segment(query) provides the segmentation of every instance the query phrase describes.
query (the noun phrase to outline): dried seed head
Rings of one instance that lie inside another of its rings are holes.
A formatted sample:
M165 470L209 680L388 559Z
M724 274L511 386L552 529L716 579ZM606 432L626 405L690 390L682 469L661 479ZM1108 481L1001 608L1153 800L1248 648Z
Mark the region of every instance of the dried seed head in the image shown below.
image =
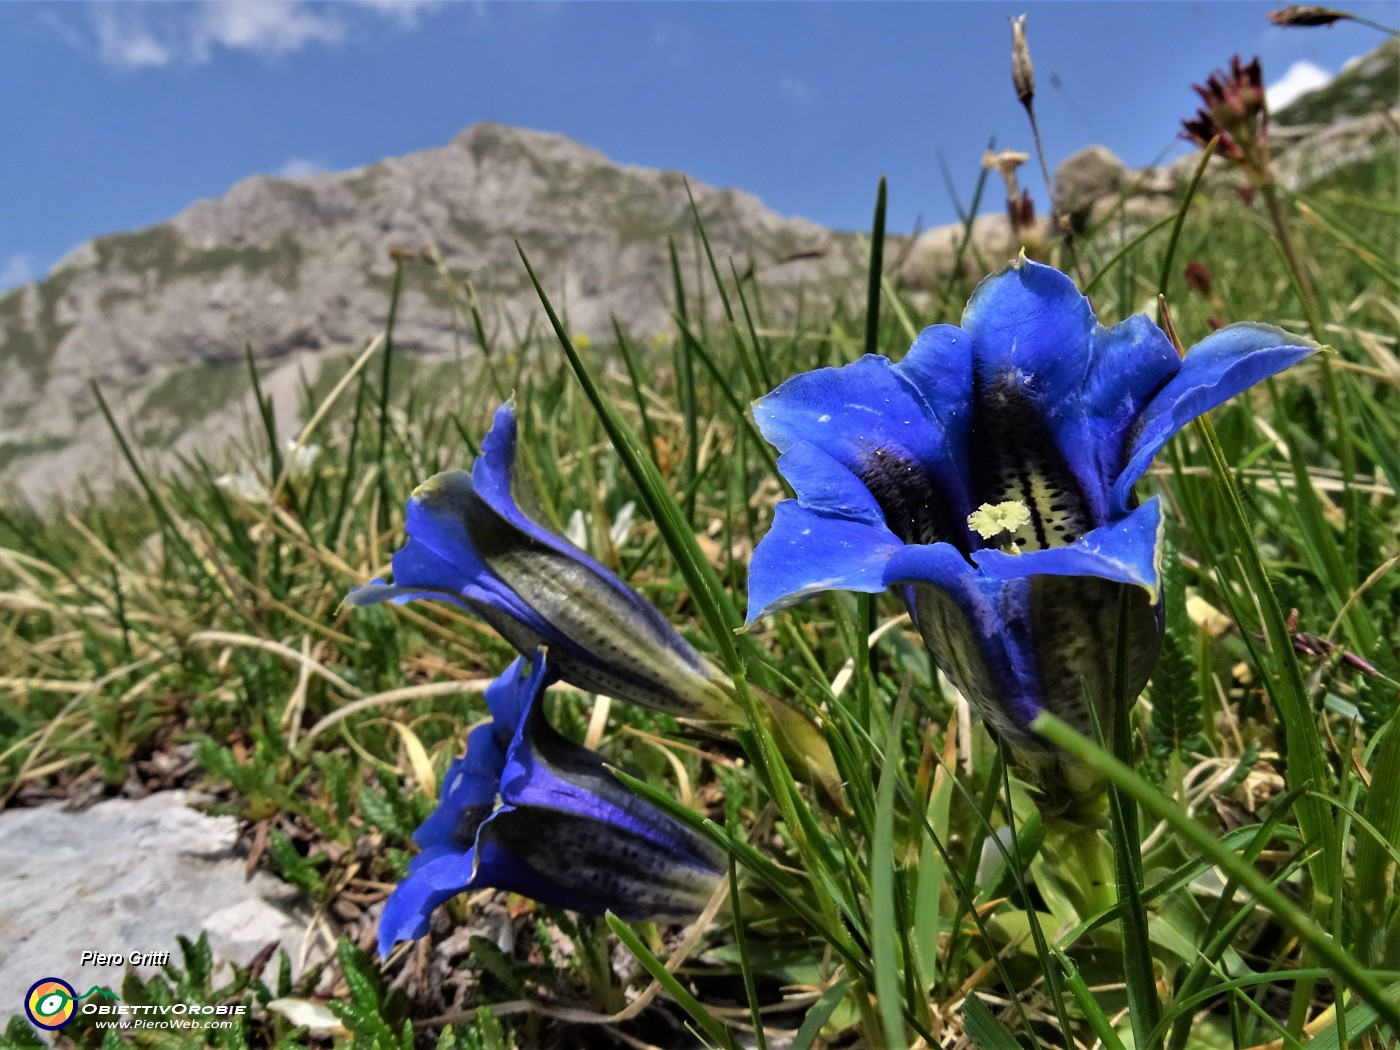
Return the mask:
M1313 5L1293 5L1276 11L1269 12L1267 16L1270 22L1278 26L1308 27L1330 25L1338 21L1352 17L1345 12L1325 7Z
M1012 78L1019 102L1028 107L1034 96L1034 73L1025 33L1026 15L1010 18L1013 38Z

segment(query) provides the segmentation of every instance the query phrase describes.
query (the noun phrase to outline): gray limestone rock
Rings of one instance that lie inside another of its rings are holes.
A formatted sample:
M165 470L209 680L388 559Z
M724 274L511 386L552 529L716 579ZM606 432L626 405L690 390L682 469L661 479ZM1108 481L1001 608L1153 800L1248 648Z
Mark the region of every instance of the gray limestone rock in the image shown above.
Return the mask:
M934 227L924 232L914 243L902 265L900 275L906 283L915 288L927 288L951 276L959 259L959 249L966 237L966 247L962 249L961 266L964 276L977 276L998 270L1016 257L1022 248L1042 241L1049 235L1049 219L1040 216L1018 236L1014 234L1007 216L1000 211L975 216L969 232L962 223Z
M210 817L188 807L189 793L169 790L137 801L115 799L76 813L49 806L0 812L0 937L0 1019L20 1013L26 991L42 977L66 979L80 994L95 984L120 989L126 965L81 965L83 951L119 956L169 952L172 962L180 959L176 936L194 939L207 932L215 961L245 963L269 942L278 941L294 962L323 958L327 945L307 938L310 910L299 892L264 871L247 878L244 860L234 854L236 823L232 817ZM149 976L159 967L141 966L138 971Z
M1062 162L1056 170L1055 177L1059 210L1077 231L1084 229L1089 219L1091 209L1098 200L1118 195L1124 186L1128 171L1122 161L1108 149L1100 145L1093 145L1078 151Z

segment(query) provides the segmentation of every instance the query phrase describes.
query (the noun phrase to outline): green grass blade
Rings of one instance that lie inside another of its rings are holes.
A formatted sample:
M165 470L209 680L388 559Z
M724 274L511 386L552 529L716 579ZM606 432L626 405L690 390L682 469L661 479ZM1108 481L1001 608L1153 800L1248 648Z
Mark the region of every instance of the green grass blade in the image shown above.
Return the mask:
M896 932L898 928L895 905L896 879L894 848L894 817L897 782L900 774L900 732L907 703L907 689L895 705L889 724L877 796L874 832L870 848L871 923L872 929L871 952L878 1006L885 1034L885 1045L892 1050L907 1046L901 1008L900 977L902 970Z
M841 980L828 989L807 1013L791 1044L791 1050L811 1050L823 1028L842 1001L849 990L849 981Z
M1056 948L1054 953L1064 972L1066 987L1079 1006L1086 1019L1106 1050L1127 1050L1077 968L1069 957Z
M1168 240L1157 285L1158 293L1163 296L1167 295L1175 254L1185 219L1217 144L1213 139L1202 151L1201 158L1183 196L1182 202L1175 215L1172 230Z
M872 222L865 327L864 346L866 355L879 353L879 320L885 235L887 192L886 179L882 176L878 184L876 205Z
M645 390L646 386L641 366L635 349L624 334L616 317L610 318L616 344L623 359L628 375L638 413L645 445L654 458L657 447L657 433L646 404Z
M977 1050L1021 1050L1021 1046L1005 1026L978 997L975 992L970 992L963 1002L962 1013L966 1036Z
M1211 474L1235 544L1235 554L1261 612L1272 656L1273 672L1265 677L1283 725L1289 787L1307 783L1322 789L1330 782L1310 697L1299 666L1285 618L1259 554L1236 479L1229 466L1209 418L1201 417L1194 424L1209 459ZM1313 877L1322 895L1330 899L1335 889L1332 883L1332 867L1326 856L1336 849L1335 828L1325 807L1316 798L1302 798L1298 804L1298 822L1306 841L1320 848L1325 859L1312 867Z
M126 462L161 525L167 541L173 544L186 564L208 577L208 571L175 522L166 503L146 474L126 437L117 423L98 385L94 381L90 386L100 411L113 435Z
M1160 1019L1161 1007L1157 992L1146 907L1142 899L1143 878L1138 811L1132 800L1116 785L1110 784L1108 790L1111 818L1109 827L1113 850L1114 870L1118 901L1123 910L1122 924L1125 986L1136 1050L1150 1050L1161 1045L1148 1037ZM1116 642L1115 675L1116 701L1113 708L1112 745L1119 761L1130 762L1132 758L1131 727L1129 713L1134 698L1128 695L1126 670L1129 665L1128 640L1129 594L1127 588L1120 590L1119 623ZM1086 706L1092 714L1093 704Z
M1150 225L1123 244L1114 254L1109 257L1085 283L1082 290L1086 296L1095 289L1102 278L1110 273L1167 225L1175 220L1176 216L1167 216Z
M524 252L520 249L521 258L572 369L622 461L637 486L683 575L711 638L719 648L730 671L739 670L731 633L740 621L738 613L696 541L694 534L651 457L642 447L640 440L597 385L575 348Z
M1379 1016L1371 1006L1353 1006L1346 1009L1346 1023L1348 1039L1356 1038L1379 1022ZM1307 1042L1307 1050L1344 1050L1345 1045L1358 1045L1354 1043L1343 1044L1339 1023L1335 1020L1316 1034ZM1388 1032L1379 1033L1379 1046L1395 1046L1400 1033L1393 1028ZM1400 982L1389 986L1386 991L1393 999L1400 1000Z
M390 472L386 467L390 422L389 406L394 352L393 334L402 290L403 272L403 259L396 259L382 351L378 413L378 437L375 458L378 474L377 478L382 501L379 509L381 529L387 529L389 509L397 503L391 487Z
M649 950L638 935L624 922L609 911L605 919L613 932L647 971L685 1011L715 1044L733 1050L738 1050L732 1035L727 1027L712 1014L666 969L664 964Z
M750 959L738 885L738 874L735 860L732 853L729 858L729 891L733 930L740 961L740 968L746 996L749 1004L751 1020L754 1028L756 1050L767 1050L767 1041L754 978L754 968Z
M1355 895L1365 933L1362 938L1366 960L1376 962L1385 928L1387 908L1393 903L1397 865L1394 859L1395 848L1400 845L1400 707L1382 730L1371 757L1369 768L1371 780L1364 807L1364 816L1376 833L1362 836L1357 840L1355 860Z

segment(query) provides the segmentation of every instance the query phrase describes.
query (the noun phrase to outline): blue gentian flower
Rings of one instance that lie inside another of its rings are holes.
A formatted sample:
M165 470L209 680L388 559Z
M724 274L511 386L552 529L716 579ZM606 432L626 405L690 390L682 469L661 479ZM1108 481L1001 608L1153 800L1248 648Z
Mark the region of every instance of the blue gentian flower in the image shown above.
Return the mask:
M744 718L726 675L678 634L653 606L620 579L567 540L538 525L522 512L512 492L516 445L516 421L511 404L500 407L470 474L460 471L438 474L419 486L408 502L406 528L409 542L392 557L394 585L376 581L347 595L350 606L424 598L443 599L465 606L486 621L524 656L548 646L553 671L563 680L579 688L620 698L682 717L738 723Z
M1135 699L1149 676L1162 634L1159 573L1161 513L1156 497L1138 506L1132 488L1168 439L1192 419L1314 351L1280 329L1241 323L1215 332L1180 358L1161 330L1141 315L1104 329L1069 277L1023 258L978 286L958 326L925 328L899 364L877 355L794 377L754 404L761 433L782 453L777 464L797 496L778 505L773 526L754 552L749 583L749 622L815 593L836 589L874 593L898 585L932 656L945 673L1041 782L1075 787L1085 771L1068 769L1029 724L1047 709L1085 732L1112 725L1107 706L1114 695L1121 599L1128 632L1126 688Z
M489 887L513 892L547 904L590 914L611 911L626 919L684 919L699 913L714 892L726 864L721 854L696 832L625 788L597 754L557 734L544 719L540 697L553 675L553 655L538 652L530 660L520 657L485 691L492 721L471 731L464 757L455 761L446 774L437 808L413 836L422 851L409 863L409 872L387 901L379 925L379 954L386 955L397 942L425 935L432 910L461 891Z

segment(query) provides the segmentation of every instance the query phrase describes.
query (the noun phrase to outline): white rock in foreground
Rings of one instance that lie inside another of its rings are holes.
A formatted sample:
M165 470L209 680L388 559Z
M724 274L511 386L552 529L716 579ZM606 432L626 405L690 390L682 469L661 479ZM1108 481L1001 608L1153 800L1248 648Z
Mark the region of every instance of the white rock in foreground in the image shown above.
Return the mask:
M177 934L193 940L206 931L216 962L246 963L270 941L278 941L297 963L309 923L309 912L300 892L262 871L247 879L244 859L235 855L236 823L232 817L212 817L188 808L189 793L169 790L138 801L114 799L75 813L49 806L0 812L0 946L0 1029L9 1016L22 1013L25 993L38 979L57 976L82 993L95 984L119 989L128 967L80 965L83 951L128 957L133 953L169 952L171 962L180 963ZM142 965L137 970L148 977L160 968Z

